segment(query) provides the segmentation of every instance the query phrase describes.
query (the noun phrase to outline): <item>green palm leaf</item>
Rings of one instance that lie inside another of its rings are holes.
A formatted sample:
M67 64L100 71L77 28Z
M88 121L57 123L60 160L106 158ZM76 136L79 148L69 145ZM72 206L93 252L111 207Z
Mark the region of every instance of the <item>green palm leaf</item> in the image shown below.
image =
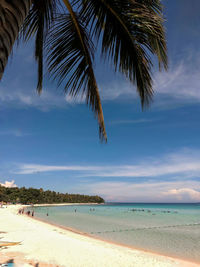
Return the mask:
M55 79L57 78L59 85L65 82L65 91L70 93L70 95L75 96L82 90L82 96L85 96L87 104L91 107L98 119L100 139L106 141L107 139L104 123L103 113L99 93L93 69L92 60L93 60L94 48L89 36L78 15L72 10L70 5L68 6L70 14L62 14L55 19L55 24L48 40L48 70Z
M8 59L9 56L12 50L13 45L18 36L21 26L30 8L31 4L31 0L16 0L14 1L0 1L0 82L3 75Z
M34 0L33 5L23 25L22 31L22 35L25 40L29 40L31 37L35 37L35 58L38 64L38 77L37 90L39 94L40 94L42 90L43 78L43 60L44 48L46 37L53 22L56 11L56 1L54 0Z
M60 0L34 0L25 2L20 0L0 2L0 23L2 26L0 33L0 49L3 53L0 56L0 79L3 72L14 41L23 22L22 33L23 38L27 40L34 36L35 40L35 58L38 64L38 78L37 89L39 93L42 91L43 73L44 49L47 48L47 57L48 69L51 75L58 80L59 85L65 82L65 89L70 95L75 96L81 92L86 98L86 102L92 109L98 119L100 135L101 139L107 140L100 97L93 69L94 49L94 40L98 42L101 46L102 55L110 61L114 62L115 71L118 71L125 75L136 87L141 99L142 107L149 104L152 99L153 93L151 73L153 64L151 60L154 56L157 58L160 70L163 66L167 70L167 62L165 32L163 25L163 16L161 0L63 0L64 5L60 4ZM77 10L74 12L70 3L74 3L73 8ZM32 2L32 6L27 17L26 16ZM63 14L67 12L64 6L66 6L69 14Z
M101 42L102 50L102 54L114 62L115 70L124 74L132 83L136 83L137 89L141 99L142 106L148 105L152 98L153 92L151 74L152 63L149 54L155 54L158 59L160 68L162 64L167 69L167 59L166 52L165 33L163 27L163 20L161 10L161 4L159 0L82 0L80 5L80 1L74 1L74 4L79 4L80 13L86 24L90 29L93 35Z

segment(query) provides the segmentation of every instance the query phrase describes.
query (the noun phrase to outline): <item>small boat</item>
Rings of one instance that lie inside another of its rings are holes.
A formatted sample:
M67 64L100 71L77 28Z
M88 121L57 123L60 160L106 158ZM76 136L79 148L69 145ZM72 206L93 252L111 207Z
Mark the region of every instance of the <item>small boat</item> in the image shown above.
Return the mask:
M17 245L21 243L22 242L12 242L4 241L0 241L0 247L4 247Z

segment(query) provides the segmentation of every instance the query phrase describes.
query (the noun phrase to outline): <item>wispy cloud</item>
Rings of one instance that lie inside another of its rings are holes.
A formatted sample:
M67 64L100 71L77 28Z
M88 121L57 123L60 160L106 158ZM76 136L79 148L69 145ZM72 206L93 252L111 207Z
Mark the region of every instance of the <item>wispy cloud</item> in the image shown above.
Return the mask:
M65 108L69 105L76 103L81 103L85 100L80 97L73 99L65 94L63 88L57 89L56 83L51 82L45 83L42 94L39 96L36 91L36 82L37 76L36 72L37 68L35 64L34 58L31 56L34 49L32 44L30 42L29 45L24 45L20 44L20 48L14 47L14 57L12 62L10 62L10 59L2 80L0 84L0 107L19 108L25 108L29 107L38 109L42 111L47 111L53 109L61 109ZM24 62L22 64L22 57Z
M199 88L200 80L200 56L196 55L196 60L187 59L188 55L186 55L182 61L175 65L171 64L168 72L156 72L154 76L154 85L155 97L154 106L167 106L165 104L177 102L182 104L193 103L200 103L200 92ZM66 95L60 90L55 90L56 84L50 88L47 86L43 91L42 95L38 96L33 85L31 85L26 80L22 88L22 80L15 78L11 80L6 80L0 84L0 101L1 105L9 105L9 107L34 107L44 111L55 108L66 108L67 104L79 104L85 102L85 98L80 96L75 99L68 95ZM117 81L113 77L109 83L103 84L105 83L100 84L102 101L110 101L118 99L123 100L139 98L136 92L136 88L134 86L124 79ZM133 121L125 122L127 123L142 123ZM28 76L29 80L33 78L32 76Z
M0 136L4 136L5 134L5 136L9 135L17 137L22 137L27 135L31 135L30 134L22 132L20 129L11 129L9 130L4 130L0 131Z
M171 67L168 72L156 73L155 78L155 94L158 94L158 97L167 96L176 100L180 100L183 102L200 102L200 90L199 92L200 77L199 75L200 69L199 65L200 61L198 55L195 61L189 60L183 61Z
M61 109L65 108L70 105L76 103L83 103L84 99L80 97L76 99L73 99L69 96L64 95L64 93L60 93L47 88L45 88L40 96L36 93L35 88L23 88L18 84L19 82L15 85L15 90L13 93L13 87L11 84L5 85L1 84L0 87L0 100L1 106L8 106L14 108L24 108L29 107L36 108L43 111L46 111L57 108Z
M78 165L64 166L54 166L35 164L25 164L19 165L17 170L15 170L15 173L22 174L31 174L39 172L68 171L74 171L78 177L84 177L114 177L112 178L121 177L128 177L132 178L145 177L157 177L166 176L181 175L181 177L196 177L200 175L200 151L190 150L185 149L175 153L159 156L156 158L146 158L140 162L127 165L109 165L102 166L98 165L94 166L89 165L85 166Z
M200 103L200 92L199 88L200 80L200 56L196 54L196 58L191 60L191 56L185 55L184 60L180 61L180 62L170 66L168 72L156 72L154 75L154 82L155 100L152 106L158 106L160 105L165 106L169 103L174 103L176 102L180 104L195 103ZM124 99L125 98L133 99L137 97L136 91L134 87L130 84L124 80L120 82L116 83L112 81L110 84L104 85L102 96L104 100L114 100L120 98Z
M127 97L136 98L137 96L136 91L136 87L124 79L122 79L119 81L111 80L109 83L100 85L101 89L102 88L101 92L101 96L103 100L107 101L108 100L115 100L120 98L121 99L127 99Z
M31 174L43 172L47 172L64 171L79 171L77 172L83 171L81 172L99 171L104 169L104 167L96 166L80 166L76 165L70 166L51 166L47 165L31 164L24 164L20 165L17 171L13 173L20 174Z
M135 202L172 202L170 203L177 202L200 202L200 182L189 180L187 181L163 182L134 183L132 182L101 182L85 185L83 185L83 190L89 193L96 194L100 195L108 201L112 201Z

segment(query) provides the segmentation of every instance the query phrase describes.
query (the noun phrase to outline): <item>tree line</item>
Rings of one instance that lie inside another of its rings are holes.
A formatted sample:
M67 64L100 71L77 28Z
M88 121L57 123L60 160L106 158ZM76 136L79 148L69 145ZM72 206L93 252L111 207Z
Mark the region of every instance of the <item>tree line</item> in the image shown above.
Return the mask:
M42 188L38 189L32 188L27 188L23 187L19 188L18 187L12 188L8 188L1 186L0 187L0 201L7 202L15 203L30 204L42 204L46 203L50 204L57 203L104 203L104 199L99 196L91 196L87 195L62 193L57 192L48 190L44 191Z

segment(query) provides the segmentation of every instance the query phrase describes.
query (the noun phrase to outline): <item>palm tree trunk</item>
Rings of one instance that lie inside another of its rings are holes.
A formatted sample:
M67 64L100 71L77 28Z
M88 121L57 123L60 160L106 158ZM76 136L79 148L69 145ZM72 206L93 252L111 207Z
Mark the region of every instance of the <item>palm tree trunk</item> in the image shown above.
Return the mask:
M32 0L0 0L0 81L1 79L8 60L8 58L12 50L12 48L17 37L23 22L27 15L29 11L31 6Z

